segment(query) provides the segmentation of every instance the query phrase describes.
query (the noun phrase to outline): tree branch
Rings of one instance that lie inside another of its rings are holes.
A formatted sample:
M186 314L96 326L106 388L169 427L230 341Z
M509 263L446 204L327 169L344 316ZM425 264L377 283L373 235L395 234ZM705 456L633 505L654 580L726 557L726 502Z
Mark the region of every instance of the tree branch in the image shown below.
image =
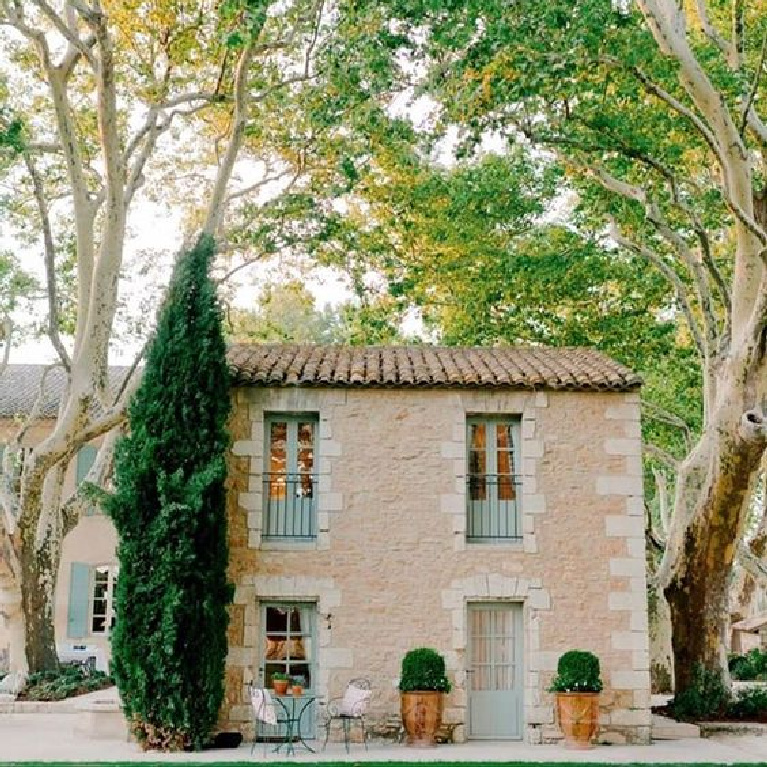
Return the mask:
M1 321L4 345L2 359L0 362L0 377L8 366L10 354L12 347L12 336L15 328L12 318L8 316Z
M767 584L767 563L755 556L742 541L738 546L737 551L737 559L746 572L758 581Z
M662 256L645 245L631 240L620 233L614 221L611 230L611 236L621 246L647 258L651 263L657 267L675 289L676 297L679 302L697 349L702 357L706 359L709 350L696 321L690 304L687 297L687 289L681 279L676 273L665 261Z
M120 428L114 428L106 435L101 444L93 464L86 475L74 491L64 502L61 509L62 515L63 533L64 537L76 526L82 516L93 503L89 490L89 486L104 487L112 471L115 444L120 434Z
M696 0L698 16L701 26L703 32L720 50L729 60L732 54L732 46L723 38L712 24L709 19L705 0Z
M661 525L661 529L664 539L667 538L670 525L668 486L665 474L654 467L652 470L656 486L656 490L659 501L659 516Z
M56 29L64 38L72 48L77 50L78 54L83 56L94 66L95 64L89 48L69 26L65 22L45 0L26 0L31 2L38 7L45 17L49 19Z
M38 392L32 407L14 437L14 445L19 446L30 427L38 420L45 394L45 388L48 376L52 370L60 365L57 363L46 366L41 375L38 387Z
M749 113L751 111L759 86L762 71L767 51L767 30L763 36L760 54L752 86L742 111L741 124L739 130L740 137L744 140L744 134L748 123Z
M230 136L225 155L219 166L204 223L201 231L215 237L223 219L226 205L225 194L243 138L247 119L247 108L249 97L249 72L254 54L255 43L251 39L241 53L235 72L234 93L234 111Z
M44 249L44 258L46 274L46 285L48 304L48 335L55 350L65 370L69 373L71 369L71 362L60 338L59 329L58 303L55 274L55 256L56 252L50 219L42 181L35 165L30 156L25 153L24 157L27 168L33 183L34 195L41 221Z
M692 450L693 440L691 431L688 425L683 419L658 405L642 398L641 406L649 418L666 424L672 426L681 430L684 438L686 451L688 453Z
M644 443L644 449L647 454L657 459L675 472L677 471L680 463L672 454L656 445L651 443Z

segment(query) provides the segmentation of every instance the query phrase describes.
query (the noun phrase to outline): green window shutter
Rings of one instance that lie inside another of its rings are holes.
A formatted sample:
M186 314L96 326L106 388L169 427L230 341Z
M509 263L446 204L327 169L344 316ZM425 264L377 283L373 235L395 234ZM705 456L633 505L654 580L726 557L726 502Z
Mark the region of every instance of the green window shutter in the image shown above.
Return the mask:
M79 451L77 455L76 472L76 484L79 485L85 478L88 472L93 465L97 454L97 447L90 445L84 445Z
M76 466L76 485L78 485L84 480L95 461L98 450L95 446L89 445L84 445L79 451L77 455ZM87 515L92 515L98 511L94 506L89 506L86 512Z
M75 639L85 637L88 633L88 624L90 596L90 566L84 563L72 562L70 570L70 582L68 612L67 637Z

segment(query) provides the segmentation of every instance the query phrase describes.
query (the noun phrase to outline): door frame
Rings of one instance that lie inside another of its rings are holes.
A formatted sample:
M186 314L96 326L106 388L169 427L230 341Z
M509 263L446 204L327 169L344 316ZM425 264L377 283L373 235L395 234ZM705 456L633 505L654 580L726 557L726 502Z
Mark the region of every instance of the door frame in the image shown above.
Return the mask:
M527 721L526 713L527 705L526 675L527 671L526 656L526 604L524 599L485 598L481 597L468 599L465 604L466 628L465 672L466 704L465 727L466 739L474 741L488 741L497 740L513 742L521 742L525 740ZM494 735L476 735L471 733L471 681L470 677L472 632L469 612L475 607L506 608L520 617L516 619L518 634L514 636L515 646L515 679L518 683L520 700L519 723L519 734L510 736Z

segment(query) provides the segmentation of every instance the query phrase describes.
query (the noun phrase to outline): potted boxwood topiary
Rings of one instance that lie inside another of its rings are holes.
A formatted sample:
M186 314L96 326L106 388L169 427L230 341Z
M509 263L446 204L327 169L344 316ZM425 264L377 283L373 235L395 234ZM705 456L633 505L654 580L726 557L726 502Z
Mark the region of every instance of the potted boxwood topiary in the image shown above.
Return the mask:
M593 748L592 741L597 731L599 713L598 702L599 692L604 688L600 676L600 665L597 656L588 651L572 650L565 653L559 658L557 672L549 690L556 693L558 722L565 736L565 745L570 748L583 749Z
M436 746L435 736L442 723L443 701L444 693L450 692L451 686L446 674L444 657L432 648L418 648L408 651L403 659L399 687L401 694L401 712L403 723L407 736L407 745L416 746Z

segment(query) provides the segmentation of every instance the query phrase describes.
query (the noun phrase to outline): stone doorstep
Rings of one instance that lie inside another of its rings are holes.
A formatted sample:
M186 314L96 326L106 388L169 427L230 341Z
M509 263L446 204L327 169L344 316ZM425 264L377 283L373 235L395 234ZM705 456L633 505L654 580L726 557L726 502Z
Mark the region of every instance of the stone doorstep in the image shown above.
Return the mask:
M699 738L702 736L701 727L695 724L679 722L664 716L652 714L651 736L652 740L673 740L691 738Z

